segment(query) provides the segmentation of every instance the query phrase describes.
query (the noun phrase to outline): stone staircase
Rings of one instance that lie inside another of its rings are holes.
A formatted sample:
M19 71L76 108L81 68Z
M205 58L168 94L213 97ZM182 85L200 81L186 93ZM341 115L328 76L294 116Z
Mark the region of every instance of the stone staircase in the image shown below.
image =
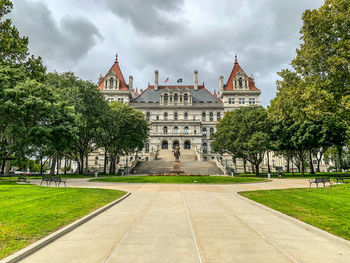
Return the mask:
M200 162L196 160L196 156L194 150L181 150L181 154L180 158L182 169L185 173L196 174L223 174L221 170L218 168L214 162ZM150 174L165 173L169 173L173 166L173 163L175 159L173 155L172 150L160 150L158 153L157 160L143 162L139 162L134 169L139 174Z

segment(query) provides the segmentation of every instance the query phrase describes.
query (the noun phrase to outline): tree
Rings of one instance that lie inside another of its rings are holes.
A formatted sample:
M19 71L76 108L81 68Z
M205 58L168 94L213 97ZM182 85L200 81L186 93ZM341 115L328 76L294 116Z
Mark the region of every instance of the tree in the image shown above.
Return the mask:
M259 166L263 159L265 152L269 149L269 145L270 137L269 139L270 123L267 118L267 112L263 107L257 106L253 106L249 107L243 107L231 112L227 112L224 117L217 125L217 131L213 136L214 140L211 145L212 149L216 152L223 154L224 153L229 153L235 158L242 158L248 161L254 165L256 174L257 176L259 173Z
M107 148L111 160L110 165L110 173L113 174L117 171L115 166L117 156L122 155L128 154L136 151L142 149L148 137L149 127L148 123L145 119L144 114L136 110L125 104L117 102L112 102L110 105L111 114L110 123L108 126L105 126L106 140L109 141L106 148Z

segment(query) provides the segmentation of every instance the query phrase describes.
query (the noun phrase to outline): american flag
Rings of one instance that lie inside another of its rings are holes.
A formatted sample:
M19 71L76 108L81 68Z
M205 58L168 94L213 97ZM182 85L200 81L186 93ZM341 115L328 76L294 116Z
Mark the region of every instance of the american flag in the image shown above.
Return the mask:
M169 77L167 77L164 82L165 82L165 83L169 81Z

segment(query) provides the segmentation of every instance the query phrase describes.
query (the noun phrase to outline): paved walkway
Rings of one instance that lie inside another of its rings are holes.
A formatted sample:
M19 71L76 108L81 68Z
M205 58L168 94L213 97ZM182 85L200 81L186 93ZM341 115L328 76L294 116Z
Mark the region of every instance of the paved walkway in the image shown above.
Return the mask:
M281 188L306 187L307 183L303 180L277 180L267 183L236 185L189 185L88 183L83 180L71 180L69 186L93 187L119 189L132 192L130 197L25 259L21 262L41 263L56 262L95 262L101 263L106 262L137 263L144 262L161 263L172 262L176 263L209 262L242 262L246 263L275 262L350 262L350 245L335 238L314 231L310 231L309 227L298 224L236 195L236 191Z

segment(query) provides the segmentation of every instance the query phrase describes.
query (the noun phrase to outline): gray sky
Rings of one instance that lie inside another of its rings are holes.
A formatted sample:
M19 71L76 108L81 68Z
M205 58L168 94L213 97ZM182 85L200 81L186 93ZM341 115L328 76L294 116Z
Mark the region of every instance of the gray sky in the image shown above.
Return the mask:
M287 67L295 55L295 50L299 44L299 30L301 26L301 16L304 10L318 8L323 4L323 0L176 0L13 0L14 8L10 16L22 35L29 36L31 53L42 56L49 71L56 70L60 72L72 71L82 78L97 82L99 74L105 74L114 61L116 51L119 56L119 61L125 80L132 74L134 78L134 86L144 90L149 82L153 82L155 69L159 70L160 83L169 76L169 84L175 84L178 78L183 78L184 84L193 84L193 70L199 70L199 83L204 82L209 90L219 89L219 76L223 75L226 83L233 66L235 53L237 53L239 63L248 75L254 74L257 87L262 90L261 102L265 107L276 93L275 83L278 71Z

